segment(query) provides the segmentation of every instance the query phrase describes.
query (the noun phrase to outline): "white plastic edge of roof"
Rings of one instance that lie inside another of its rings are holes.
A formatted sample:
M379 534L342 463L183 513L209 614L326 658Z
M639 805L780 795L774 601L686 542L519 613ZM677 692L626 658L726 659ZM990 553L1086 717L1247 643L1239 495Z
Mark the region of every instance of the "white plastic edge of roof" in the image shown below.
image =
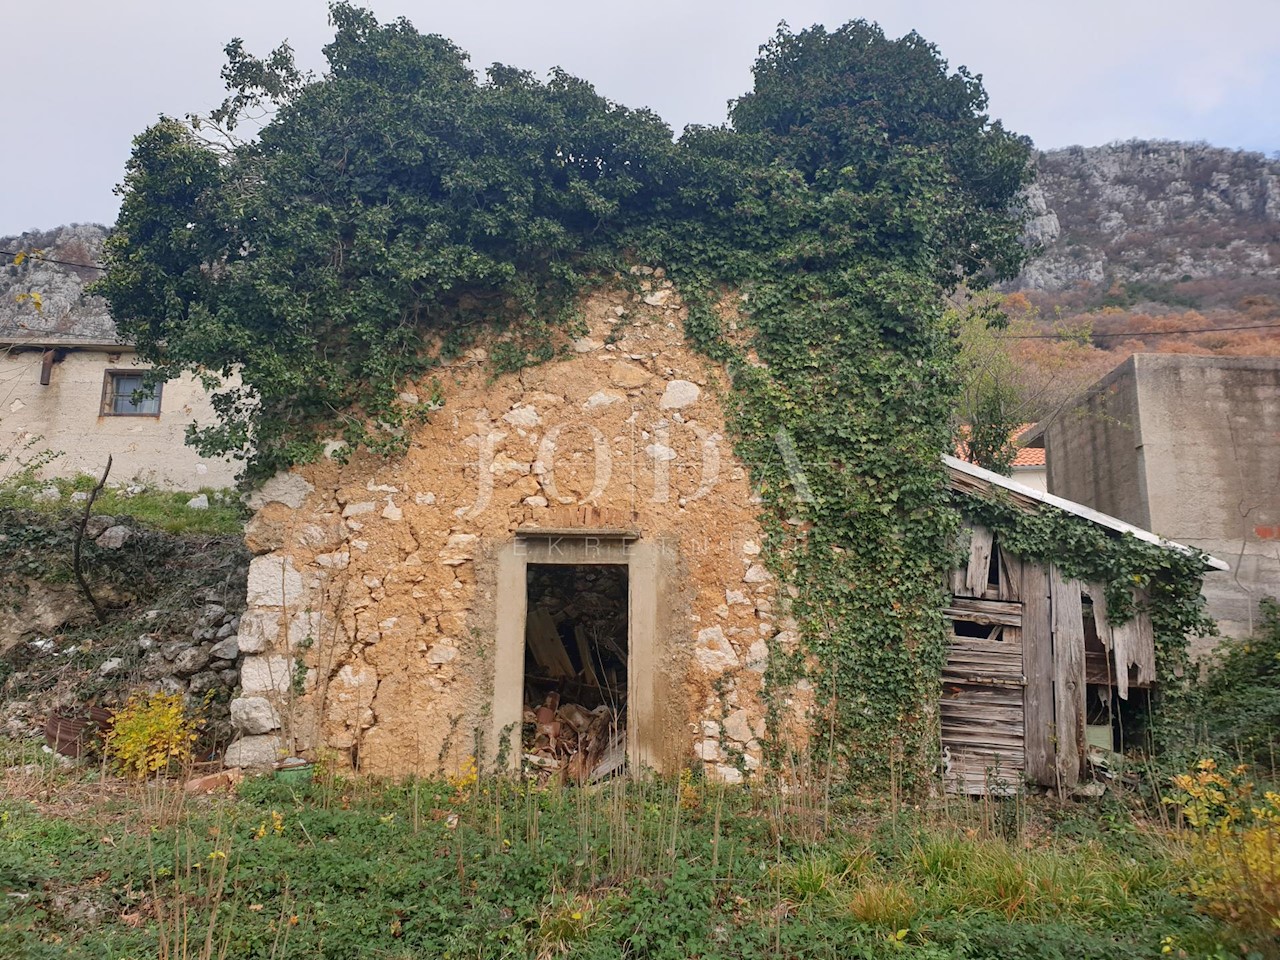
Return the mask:
M943 459L948 467L1085 519L1091 522L1122 533L1127 533L1142 541L1188 554L1193 552L1193 548L1167 539L1114 517L1102 513L1084 505L1041 491L984 468L949 455L943 455ZM1228 572L1230 568L1226 562L1206 554L1206 563L1210 568Z

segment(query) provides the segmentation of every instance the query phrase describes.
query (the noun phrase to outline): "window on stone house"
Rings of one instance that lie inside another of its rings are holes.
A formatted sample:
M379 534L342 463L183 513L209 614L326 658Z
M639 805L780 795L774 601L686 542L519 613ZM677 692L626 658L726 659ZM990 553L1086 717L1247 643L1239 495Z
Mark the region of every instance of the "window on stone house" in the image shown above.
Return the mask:
M134 370L121 371L111 369L105 373L102 409L102 416L160 416L162 383L149 388L144 385L145 372Z

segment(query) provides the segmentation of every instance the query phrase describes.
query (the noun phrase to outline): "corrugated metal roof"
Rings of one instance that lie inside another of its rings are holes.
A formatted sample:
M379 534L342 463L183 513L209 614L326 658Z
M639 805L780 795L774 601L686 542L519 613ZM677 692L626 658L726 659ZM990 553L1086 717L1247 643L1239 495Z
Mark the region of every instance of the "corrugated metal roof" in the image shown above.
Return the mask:
M952 456L944 455L943 460L951 472L990 486L997 486L1009 492L1017 499L1034 501L1072 514L1088 521L1115 531L1129 534L1145 542L1184 553L1193 553L1193 548L1167 539L1114 517L1102 513L1084 505L1036 489L994 472ZM1215 570L1228 571L1230 566L1221 560L1206 554L1208 566Z

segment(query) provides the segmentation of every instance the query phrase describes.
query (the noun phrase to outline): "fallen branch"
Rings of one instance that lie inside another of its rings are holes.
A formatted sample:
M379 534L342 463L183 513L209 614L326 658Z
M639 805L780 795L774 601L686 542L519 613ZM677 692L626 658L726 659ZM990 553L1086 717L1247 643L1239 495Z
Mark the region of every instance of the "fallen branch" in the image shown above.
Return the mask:
M73 572L80 589L91 605L100 623L106 623L106 613L94 596L83 574L82 567L82 543L84 538L91 509L97 497L104 487L112 465L112 456L108 455L105 467L100 480L90 493L80 520L73 545Z

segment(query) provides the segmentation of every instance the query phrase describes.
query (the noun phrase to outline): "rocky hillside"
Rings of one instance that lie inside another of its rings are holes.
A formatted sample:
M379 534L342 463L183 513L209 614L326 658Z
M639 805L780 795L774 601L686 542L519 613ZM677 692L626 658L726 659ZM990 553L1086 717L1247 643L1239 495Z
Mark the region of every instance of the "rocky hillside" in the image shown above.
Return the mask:
M1056 292L1084 284L1105 289L1115 285L1145 284L1156 297L1179 285L1214 280L1243 281L1248 287L1280 285L1280 160L1268 160L1264 155L1195 144L1161 141L1133 141L1089 148L1075 147L1040 154L1038 182L1032 192L1033 218L1029 234L1045 247L1045 255L1030 265L1015 285L1017 289Z
M116 328L102 299L84 294L84 287L100 276L100 271L91 268L100 262L108 228L92 224L73 224L42 231L32 231L18 236L0 237L0 269L0 341L27 341L68 340L113 341L116 337ZM15 257L13 253L22 253L21 262Z

